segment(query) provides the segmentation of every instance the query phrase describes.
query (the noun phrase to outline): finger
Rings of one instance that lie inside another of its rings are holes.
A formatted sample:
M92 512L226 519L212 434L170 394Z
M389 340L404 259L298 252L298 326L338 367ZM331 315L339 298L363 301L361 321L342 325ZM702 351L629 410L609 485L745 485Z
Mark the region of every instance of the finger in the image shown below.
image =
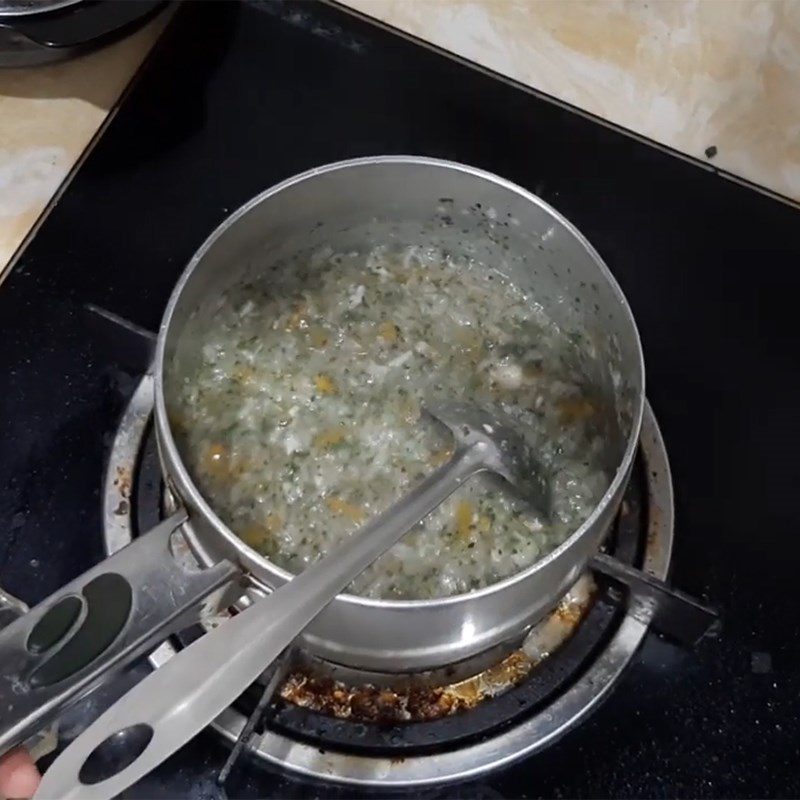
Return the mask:
M40 779L40 775L38 770L27 752L22 749L17 749L0 758L0 798L16 799L21 798L31 798L37 789Z

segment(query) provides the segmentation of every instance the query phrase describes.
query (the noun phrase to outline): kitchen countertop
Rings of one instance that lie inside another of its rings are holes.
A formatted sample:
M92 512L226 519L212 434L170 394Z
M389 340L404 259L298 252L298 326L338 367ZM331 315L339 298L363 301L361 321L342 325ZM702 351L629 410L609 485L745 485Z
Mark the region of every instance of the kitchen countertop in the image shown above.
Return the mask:
M94 52L60 63L20 69L0 69L0 275L49 202L54 196L117 102L123 91L166 25L168 15L162 14L128 37Z
M609 0L598 2L551 0L347 0L351 8L608 121L793 200L800 201L800 3L789 0ZM126 39L66 63L28 69L0 70L0 271L8 264L103 123L167 22L163 15Z

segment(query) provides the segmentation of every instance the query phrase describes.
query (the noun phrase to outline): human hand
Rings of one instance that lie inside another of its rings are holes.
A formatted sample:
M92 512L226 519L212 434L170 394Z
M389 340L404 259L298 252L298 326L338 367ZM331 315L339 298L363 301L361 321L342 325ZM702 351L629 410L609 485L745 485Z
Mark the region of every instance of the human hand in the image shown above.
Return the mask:
M0 799L13 800L29 800L35 792L40 781L40 774L29 754L25 749L18 748L0 757Z

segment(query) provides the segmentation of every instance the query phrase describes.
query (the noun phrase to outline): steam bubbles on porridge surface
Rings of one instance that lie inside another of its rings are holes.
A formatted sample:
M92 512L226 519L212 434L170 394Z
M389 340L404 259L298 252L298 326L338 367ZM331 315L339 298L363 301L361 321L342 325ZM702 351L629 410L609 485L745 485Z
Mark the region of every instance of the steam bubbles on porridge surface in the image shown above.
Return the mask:
M294 574L336 547L362 523L390 505L422 477L449 459L453 447L448 434L419 413L423 404L463 399L512 416L551 477L553 497L552 518L545 520L494 477L477 475L355 580L348 591L371 598L426 599L469 592L516 573L554 549L588 517L610 481L602 467L601 400L586 387L572 357L576 344L538 305L495 269L437 247L395 244L340 252L324 246L306 257L270 264L253 264L230 287L195 313L180 338L196 356L176 365L180 378L167 388L170 420L191 475L219 517L247 544Z

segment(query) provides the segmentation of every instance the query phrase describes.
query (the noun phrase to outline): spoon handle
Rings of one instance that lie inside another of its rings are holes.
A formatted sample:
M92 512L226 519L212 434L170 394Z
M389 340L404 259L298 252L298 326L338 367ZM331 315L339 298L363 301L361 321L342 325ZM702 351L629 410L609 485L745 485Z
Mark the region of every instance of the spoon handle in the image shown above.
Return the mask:
M240 695L337 594L417 523L435 509L469 477L484 468L482 447L478 445L457 450L450 462L433 472L398 502L363 526L339 548L263 599L190 645L139 683L88 727L55 761L46 772L35 798L95 800L115 797L145 775L205 727ZM131 742L123 762L98 774L97 763L107 764L109 754L127 737Z

